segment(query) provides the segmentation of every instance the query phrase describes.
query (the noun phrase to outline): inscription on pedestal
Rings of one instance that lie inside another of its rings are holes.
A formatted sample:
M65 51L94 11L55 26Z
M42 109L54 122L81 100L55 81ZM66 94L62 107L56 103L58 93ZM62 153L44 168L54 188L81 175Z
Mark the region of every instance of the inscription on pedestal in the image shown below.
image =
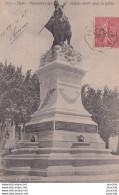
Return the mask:
M60 121L56 121L55 124L55 129L58 130L65 130L72 131L85 132L96 133L97 131L97 126L96 125L86 124L76 123L68 122Z
M53 121L48 121L50 122L46 122L34 124L26 126L25 131L27 133L34 132L38 132L44 130L53 130L53 125L54 125Z
M26 127L25 132L26 130L26 133L34 132L38 132L44 130L54 130L54 123L55 125L55 130L66 130L71 131L84 132L97 133L97 127L98 126L89 124L75 123L71 122L59 121L51 121L47 122L39 123L27 126Z

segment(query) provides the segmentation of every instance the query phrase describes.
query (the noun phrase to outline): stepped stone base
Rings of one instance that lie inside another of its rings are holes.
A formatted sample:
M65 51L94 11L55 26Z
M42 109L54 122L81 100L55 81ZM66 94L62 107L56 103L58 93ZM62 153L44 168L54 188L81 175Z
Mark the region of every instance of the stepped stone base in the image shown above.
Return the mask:
M41 131L43 132L38 133L38 142L30 142L27 140L20 141L17 146L16 149L12 150L12 154L4 157L3 162L3 171L4 175L29 176L54 178L58 179L58 177L64 178L68 176L73 177L85 176L90 177L95 175L97 177L101 175L109 175L107 174L117 175L117 172L119 172L119 157L111 155L111 151L106 149L105 148L102 141L97 133L83 133L84 139L85 137L85 142L77 142L77 135L79 135L79 132L59 131L45 131L47 132ZM26 136L28 140L32 134L32 133L27 133ZM43 142L41 144L40 138ZM93 141L95 137L95 142Z
M111 174L109 175L119 174L119 165L117 164L115 164L114 167L111 165L96 165L92 167L88 166L76 168L71 166L61 166L57 167L53 166L49 167L46 171L46 169L32 169L29 167L24 167L26 168L20 167L17 168L19 169L13 168L15 169L8 169L4 170L4 174L5 173L9 175L29 175L33 176L50 177L56 177L56 178L60 176L93 176Z
M93 174L86 176L88 175L81 176L83 175L67 176L54 176L50 177L38 176L31 176L29 175L25 176L24 173L24 169L22 173L22 174L17 175L11 174L13 175L6 175L8 176L1 175L0 180L2 182L24 182L29 183L27 182L44 183L64 183L62 182L68 183L72 183L76 182L81 183L118 183L119 181L119 174L118 171L116 175L116 173L111 174L113 173L101 174L101 173L98 175ZM109 170L110 169L110 165L108 168L106 164L106 166ZM99 168L98 166L97 169ZM101 170L100 172L102 172Z

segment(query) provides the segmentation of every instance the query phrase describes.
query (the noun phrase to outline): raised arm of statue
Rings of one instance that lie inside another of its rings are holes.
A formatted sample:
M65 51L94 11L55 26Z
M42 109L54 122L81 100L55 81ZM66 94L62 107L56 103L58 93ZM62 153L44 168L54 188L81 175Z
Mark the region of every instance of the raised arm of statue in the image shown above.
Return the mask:
M66 2L62 4L64 5L61 5L62 8L64 8L65 4L66 6L67 1L64 1Z

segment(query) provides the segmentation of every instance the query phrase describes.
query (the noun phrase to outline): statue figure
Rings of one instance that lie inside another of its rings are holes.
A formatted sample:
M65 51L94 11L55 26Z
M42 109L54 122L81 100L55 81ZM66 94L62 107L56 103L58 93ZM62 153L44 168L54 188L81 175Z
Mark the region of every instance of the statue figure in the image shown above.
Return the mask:
M72 34L71 30L71 26L68 19L65 15L63 9L66 3L66 2L62 5L60 7L58 0L55 0L54 3L55 10L52 16L48 22L43 28L45 27L46 28L51 32L54 38L53 45L53 46L56 45L60 45L65 44L63 43L67 40L68 45L70 45L70 41ZM41 32L43 29L40 31Z

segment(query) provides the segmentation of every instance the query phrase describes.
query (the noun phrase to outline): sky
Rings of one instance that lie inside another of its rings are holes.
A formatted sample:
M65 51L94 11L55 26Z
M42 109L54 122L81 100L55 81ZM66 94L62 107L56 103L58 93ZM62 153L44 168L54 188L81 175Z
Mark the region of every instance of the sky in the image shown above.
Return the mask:
M11 0L12 5L6 5L4 1L0 1L0 36L0 56L0 61L3 62L6 60L16 66L22 65L23 71L26 72L26 70L30 69L34 72L39 69L40 63L40 59L43 53L50 49L53 41L53 38L51 34L48 30L44 28L40 35L39 32L42 28L48 21L52 14L54 10L53 5L47 5L47 1L36 0L28 1L21 1L24 2L28 2L24 4L19 6L19 1ZM95 36L94 32L95 30L94 23L95 17L119 17L118 7L119 3L117 0L112 0L114 5L107 5L109 1L103 0L104 5L93 5L93 0L89 1L87 0L73 1L69 0L66 5L64 9L65 14L69 19L71 25L72 31L72 35L71 44L75 50L81 54L81 61L80 66L85 68L87 72L83 80L82 79L82 84L89 83L92 87L97 88L102 88L106 85L112 88L119 86L119 48L95 48L93 43L94 43ZM21 28L25 29L14 41L14 36L13 31L15 31L17 37L17 31ZM37 3L40 2L40 5L33 5L33 3ZM62 4L63 0L59 0L60 4ZM86 2L90 3L87 5L83 5L87 3ZM96 2L102 3L100 0ZM75 1L78 5L74 5ZM48 2L52 2L52 0ZM24 27L22 26L27 25Z

